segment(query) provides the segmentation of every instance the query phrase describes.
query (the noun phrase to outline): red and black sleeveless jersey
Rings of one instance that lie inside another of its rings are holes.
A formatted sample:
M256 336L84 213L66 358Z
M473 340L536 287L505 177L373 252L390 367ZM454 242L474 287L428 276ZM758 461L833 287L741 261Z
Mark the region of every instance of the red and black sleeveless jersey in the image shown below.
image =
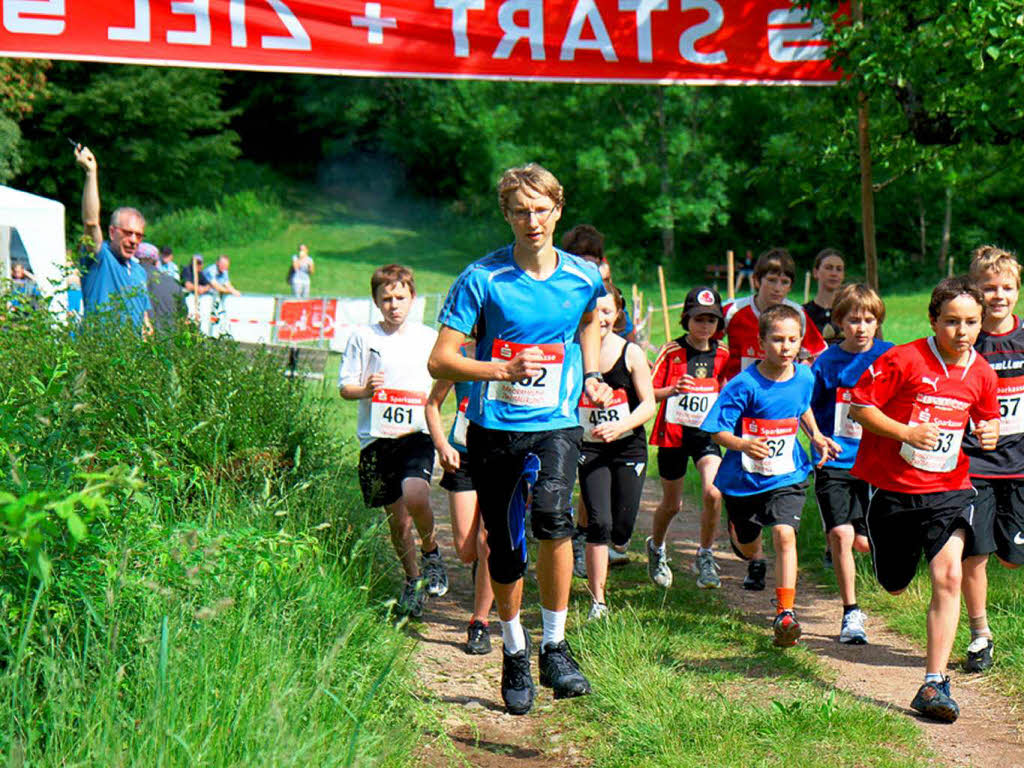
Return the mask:
M996 449L992 451L981 450L976 437L969 432L964 436L963 449L970 459L970 476L985 478L1024 478L1024 327L1016 316L1014 330L1004 334L992 334L981 332L975 345L977 352L987 360L998 377L998 397L1000 409L1000 434Z

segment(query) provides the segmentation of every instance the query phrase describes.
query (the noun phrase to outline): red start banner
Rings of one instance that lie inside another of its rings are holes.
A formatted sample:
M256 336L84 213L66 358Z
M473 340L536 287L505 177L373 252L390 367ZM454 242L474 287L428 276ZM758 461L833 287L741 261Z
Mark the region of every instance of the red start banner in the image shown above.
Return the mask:
M337 313L337 299L306 299L304 300L286 300L279 303L279 318L277 322L277 341L303 341L333 338Z
M786 0L373 0L2 0L1 56L347 75L670 84L833 84L842 74L829 63L823 27Z

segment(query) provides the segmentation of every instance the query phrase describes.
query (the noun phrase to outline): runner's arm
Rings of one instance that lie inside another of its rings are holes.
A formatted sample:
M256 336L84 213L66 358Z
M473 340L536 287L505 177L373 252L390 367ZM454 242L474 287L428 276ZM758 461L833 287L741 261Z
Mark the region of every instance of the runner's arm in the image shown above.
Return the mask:
M440 379L435 381L428 396L425 406L425 418L429 433L437 451L443 468L448 472L458 468L460 464L459 452L450 445L441 419L440 408L452 386L452 382Z
M893 419L885 414L875 406L867 406L853 404L850 408L850 417L870 432L885 438L907 443L916 448L923 450L931 450L937 445L939 432L938 427L931 423L920 424L913 427Z
M727 431L721 431L711 434L712 440L717 444L727 449L744 453L755 459L769 458L771 451L765 444L765 438L745 439Z
M583 388L589 398L598 405L603 407L610 403L612 396L612 390L605 382L592 377L587 379L586 374L600 371L599 365L601 345L600 324L595 312L591 311L582 315L580 325L580 342L584 380Z
M818 467L822 466L829 460L838 457L842 451L841 447L833 440L822 433L818 427L812 409L808 408L800 418L801 426L808 437L814 448L821 457Z
M454 382L465 381L511 381L538 376L543 369L540 365L543 355L539 348L533 347L527 348L508 361L482 361L464 356L458 351L467 338L465 334L446 325L442 325L428 362L428 370L434 379L443 379Z

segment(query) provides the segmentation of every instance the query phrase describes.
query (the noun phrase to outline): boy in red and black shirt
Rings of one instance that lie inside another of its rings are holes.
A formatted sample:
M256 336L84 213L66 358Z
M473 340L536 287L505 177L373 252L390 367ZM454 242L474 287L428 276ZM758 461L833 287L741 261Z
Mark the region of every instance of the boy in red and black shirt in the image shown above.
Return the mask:
M933 596L929 607L925 681L910 706L928 717L951 722L960 715L945 673L959 617L962 555L966 543L974 538L973 507L976 494L968 476L969 460L960 448L969 417L982 450L994 450L999 434L999 404L996 397L997 379L990 365L973 347L981 328L983 296L967 277L947 278L934 289L928 309L934 336L891 348L869 367L852 393L851 416L865 428L852 474L871 484L866 521L876 577L889 593L901 593L913 580L922 552L928 561Z
M721 513L722 497L713 483L721 458L720 449L699 426L718 397L729 352L712 337L721 329L723 314L719 294L708 286L699 286L690 291L684 301L681 323L687 333L667 343L659 353L653 375L655 398L660 405L650 439L650 444L658 447L657 459L663 494L662 501L654 513L652 536L647 539L648 573L655 585L667 588L672 584L673 576L668 564L665 542L668 526L681 508L684 477L688 461L692 461L701 478L703 506L700 528L700 544L695 565L698 588L719 588L718 567L714 560L713 547L717 523Z
M1013 313L1020 291L1020 265L1013 254L993 246L982 246L975 251L970 268L970 276L983 294L985 309L981 332L975 344L976 351L988 361L997 374L1000 411L999 443L995 451L983 451L971 431L965 435L964 450L970 459L970 477L978 495L975 503L974 540L966 544L962 588L969 618L971 639L966 651L965 670L980 673L992 665L993 641L987 618L987 566L990 554L994 552L1005 566L1015 568L1024 563L1024 402L1024 327Z
M814 322L809 322L803 307L787 298L795 279L795 264L788 252L782 248L773 248L759 255L754 268L753 282L755 295L738 299L725 305L723 331L728 340L729 358L725 371L725 378L730 379L746 368L765 358L759 339L759 315L770 307L779 304L785 304L795 309L800 315L803 334L801 360L811 360L824 352L827 346Z

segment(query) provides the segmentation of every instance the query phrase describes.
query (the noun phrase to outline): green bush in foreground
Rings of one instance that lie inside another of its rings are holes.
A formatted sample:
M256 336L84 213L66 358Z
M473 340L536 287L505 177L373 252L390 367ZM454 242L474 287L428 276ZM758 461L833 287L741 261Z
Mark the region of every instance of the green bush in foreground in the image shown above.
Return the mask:
M406 764L416 736L418 711L409 694L409 643L384 620L377 578L380 535L360 504L350 504L352 468L340 442L330 434L322 407L265 359L246 359L229 343L210 342L186 328L146 343L129 333L52 329L47 317L17 317L0 338L0 446L5 460L0 491L0 719L0 743L13 765L247 765Z

